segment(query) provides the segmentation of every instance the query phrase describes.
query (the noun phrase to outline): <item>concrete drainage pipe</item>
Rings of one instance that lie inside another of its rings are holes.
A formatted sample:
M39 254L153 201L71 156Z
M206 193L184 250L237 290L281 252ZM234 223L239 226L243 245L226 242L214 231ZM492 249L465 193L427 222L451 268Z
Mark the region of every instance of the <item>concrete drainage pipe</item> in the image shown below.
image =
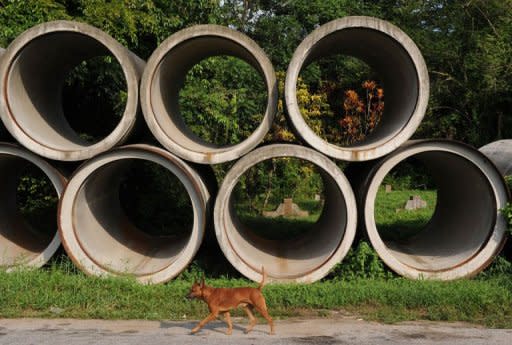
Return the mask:
M152 133L162 145L175 154L187 160L204 164L213 164L227 162L238 158L258 145L270 128L277 108L278 93L275 73L272 64L263 51L256 43L246 36L234 30L216 25L198 25L175 33L166 40L157 48L148 61L141 83L141 105L147 123ZM219 55L233 56L243 60L255 68L261 75L266 84L267 92L267 105L262 122L248 138L235 145L221 146L207 142L196 135L186 126L180 112L179 103L179 93L184 83L186 75L191 68L205 58Z
M219 191L214 210L214 221L217 239L224 254L234 267L245 276L255 281L260 281L262 265L268 274L269 280L276 281L313 282L327 275L330 269L344 258L352 243L355 235L357 214L355 198L352 189L341 170L328 158L313 150L300 146L281 144L276 144L254 150L239 160L226 175ZM263 239L240 221L234 208L233 190L242 175L251 167L263 161L281 157L293 157L310 162L318 168L324 184L325 200L323 211L319 219L312 229L297 238L282 241Z
M75 161L87 159L122 143L133 129L138 108L139 90L139 80L144 66L144 62L103 31L82 23L66 21L55 21L36 26L19 35L9 46L5 52L0 65L0 116L7 129L21 144L37 154L54 160ZM81 138L77 132L73 130L64 116L61 93L66 75L76 66L82 62L95 57L112 55L121 65L126 82L127 90L126 104L123 115L114 130L99 142L92 144Z
M196 253L202 241L206 223L209 217L209 193L200 176L179 158L162 149L142 144L121 147L93 158L83 165L72 177L62 197L59 207L59 230L65 250L76 265L90 275L103 275L108 274L117 275L130 274L142 283L161 283L173 278L185 269ZM121 179L131 167L133 162L142 161L154 163L166 169L178 178L188 194L193 209L191 231L186 234L167 236L149 233L146 229L138 228L129 218L120 201L120 189Z
M369 17L345 17L322 25L305 38L296 50L288 67L285 84L285 99L289 118L298 135L308 144L323 153L334 158L349 161L364 161L381 157L391 152L410 138L422 120L427 106L429 94L429 81L427 69L420 51L411 39L397 27L385 21ZM342 54L352 56L366 62L381 78L385 92L385 110L380 124L363 142L344 147L332 144L319 137L308 125L302 116L298 105L296 85L301 70L317 59L335 54Z
M380 257L393 270L403 276L410 278L427 278L450 280L474 275L484 269L500 251L505 240L506 222L498 210L504 207L508 200L507 188L498 170L483 154L468 146L456 142L444 141L424 140L409 142L388 156L373 164L361 189L363 197L360 209L364 211L363 225L370 241ZM437 202L433 216L424 229L410 237L398 240L385 240L380 236L375 219L375 203L378 189L386 175L396 166L408 158L414 158L422 162L429 171L437 186Z
M12 144L0 143L0 200L0 266L10 270L20 266L26 266L39 267L46 263L60 246L60 241L56 227L52 229L42 229L27 221L17 206L17 191L20 179L27 168L37 168L48 178L56 193L59 198L66 184L66 179L54 168L44 160L24 149Z
M508 139L493 142L481 147L479 151L485 154L497 167L503 176L512 175L512 140Z
M6 130L1 121L0 122L0 141L4 141L6 140L6 136L7 134ZM5 49L0 47L0 65L1 63L1 58L2 56L5 51Z

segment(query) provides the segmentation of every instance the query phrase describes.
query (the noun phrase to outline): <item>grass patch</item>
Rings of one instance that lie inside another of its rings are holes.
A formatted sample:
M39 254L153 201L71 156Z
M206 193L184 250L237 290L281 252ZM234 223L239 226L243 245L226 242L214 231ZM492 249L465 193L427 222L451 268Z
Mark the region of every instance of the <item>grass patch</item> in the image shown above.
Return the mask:
M327 315L326 310L344 310L367 319L388 322L412 320L463 321L479 323L491 327L512 328L512 280L509 273L480 279L462 280L452 282L414 281L399 278L381 279L327 280L308 285L294 284L268 285L263 290L271 313L275 318L303 315ZM61 317L72 318L173 320L200 319L207 313L206 304L185 299L194 276L188 272L168 284L151 286L143 286L128 278L106 278L88 277L78 271L68 262L64 261L39 270L24 270L10 273L0 272L0 317L8 318L21 317ZM244 279L215 278L206 280L208 284L219 287L257 285ZM244 315L240 312L234 315Z
M380 188L377 194L375 205L375 219L379 232L383 239L388 240L398 240L407 238L413 236L422 230L427 224L431 218L435 210L437 195L436 191L432 190L396 190L386 193L383 188ZM415 210L407 210L403 209L408 199L414 195L418 195L427 202L427 207Z
M310 200L299 200L294 202L299 206L301 210L308 211L309 215L306 217L285 217L281 216L273 218L265 217L251 209L247 204L239 204L237 208L237 214L242 223L257 235L269 240L277 240L277 241L296 238L306 233L311 230L313 225L317 222L321 214L323 205L320 201ZM279 205L270 204L264 211L274 211Z

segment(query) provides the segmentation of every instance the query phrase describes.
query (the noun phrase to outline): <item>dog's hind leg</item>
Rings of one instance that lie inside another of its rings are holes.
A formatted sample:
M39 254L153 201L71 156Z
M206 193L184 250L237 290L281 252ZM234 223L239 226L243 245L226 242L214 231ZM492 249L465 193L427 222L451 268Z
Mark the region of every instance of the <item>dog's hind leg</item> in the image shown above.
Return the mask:
M248 305L250 306L244 306L243 308L247 315L249 319L249 324L246 329L245 332L246 334L250 332L254 327L256 325L257 321L252 312L252 306Z
M269 314L268 313L266 306L266 304L263 300L263 303L258 303L258 305L255 304L254 307L267 321L270 327L270 333L271 335L275 334L274 330L274 326L273 321Z
M226 331L226 335L231 335L233 327L229 311L228 311L224 313L225 322L226 322L228 326L228 330Z
M207 317L200 322L196 327L192 329L191 333L193 334L197 332L205 325L209 322L214 320L217 318L218 314L212 313L210 313Z

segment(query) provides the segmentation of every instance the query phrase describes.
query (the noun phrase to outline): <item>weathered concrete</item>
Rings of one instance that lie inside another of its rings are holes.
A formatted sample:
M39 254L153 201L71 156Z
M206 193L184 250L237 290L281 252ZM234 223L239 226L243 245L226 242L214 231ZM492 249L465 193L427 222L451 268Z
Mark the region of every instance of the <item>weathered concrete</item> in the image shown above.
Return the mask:
M221 163L237 159L258 145L270 128L277 108L278 95L276 77L272 64L261 48L251 39L239 32L225 27L213 25L198 25L177 32L164 41L154 52L148 61L141 83L141 104L145 119L152 133L163 146L180 157L197 163L208 164ZM226 146L221 146L207 142L196 135L186 126L181 115L179 107L179 92L183 86L186 75L191 68L205 58L220 55L234 56L241 59L253 66L261 75L266 84L267 92L267 105L262 122L248 138L237 144Z
M7 132L2 122L0 120L0 141L6 141L6 138ZM0 65L1 63L2 55L4 54L5 50L4 48L0 47Z
M424 60L419 50L412 40L396 26L379 19L368 17L345 17L322 25L305 38L296 50L287 70L285 86L285 99L289 118L298 135L308 144L323 153L334 158L351 161L364 161L381 157L391 152L411 137L424 116L429 96L429 78ZM300 71L313 61L334 54L342 54L355 57L370 65L382 80L385 93L385 110L380 124L363 142L347 147L338 146L327 142L314 133L301 115L297 101L296 86Z
M479 151L485 154L496 166L503 176L512 175L512 139L506 139L493 142L481 147Z
M196 253L202 241L206 224L208 220L210 211L209 204L210 194L200 175L182 160L163 149L141 144L121 147L95 157L79 168L70 181L62 197L59 207L59 231L65 249L74 263L88 274L97 275L110 274L114 275L131 274L142 283L161 283L173 278L185 269ZM120 178L135 160L149 161L164 167L176 176L184 186L190 198L193 211L193 220L190 235L176 236L152 236L131 223L121 206L119 198Z
M144 62L103 31L83 23L67 21L54 21L35 26L21 34L9 45L0 63L0 116L7 129L21 144L37 154L54 160L75 161L87 159L122 143L131 132L135 124L139 98L139 80L144 66ZM63 113L61 95L62 86L68 72L81 62L94 57L112 55L122 67L127 87L127 98L124 113L115 129L107 136L95 144L90 144L81 138L70 126Z
M276 144L257 149L242 157L227 173L219 190L214 209L214 222L217 239L223 252L232 265L245 276L255 281L261 281L261 269L263 265L270 281L314 282L327 275L330 269L344 258L352 243L355 235L357 213L355 199L352 189L342 172L330 159L311 149L296 145ZM310 162L318 168L323 179L325 195L325 202L322 214L311 230L297 238L281 241L264 239L258 236L240 221L234 209L233 191L241 176L250 168L263 161L283 157L293 157Z
M54 168L44 160L23 148L13 144L0 143L0 263L0 267L10 270L20 266L26 266L39 267L46 263L60 246L60 240L56 228L52 233L32 226L26 221L17 206L16 200L17 196L17 189L21 175L28 166L33 165L42 171L49 179L59 198L65 186L67 180Z
M361 224L374 248L385 263L398 274L415 279L420 277L447 280L475 275L486 267L501 249L505 240L506 228L506 221L499 211L509 200L508 192L502 177L496 168L482 153L471 147L457 142L434 140L410 141L391 154L374 163L368 170L362 183L357 189L360 195ZM410 238L399 240L383 240L379 234L375 219L375 202L378 189L386 175L396 166L411 156L421 161L429 171L437 186L437 201L435 211L429 223L417 234Z

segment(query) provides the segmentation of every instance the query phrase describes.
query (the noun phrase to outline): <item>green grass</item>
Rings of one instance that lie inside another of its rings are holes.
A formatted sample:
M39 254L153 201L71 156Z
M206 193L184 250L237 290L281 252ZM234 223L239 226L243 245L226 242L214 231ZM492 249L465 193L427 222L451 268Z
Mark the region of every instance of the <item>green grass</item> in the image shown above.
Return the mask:
M291 284L267 285L264 291L271 314L276 318L295 316L328 316L327 310L343 310L357 317L386 322L413 320L469 321L492 327L512 328L512 280L509 274L478 279L449 282L413 281L400 278L382 279L328 280L308 285ZM143 286L129 278L106 278L88 277L78 271L67 261L39 270L26 270L10 273L0 272L0 317L6 318L23 317L59 317L74 318L174 320L201 319L207 312L206 305L198 301L190 301L185 298L193 279L190 273L183 274L172 282L163 285ZM257 285L244 279L207 279L208 284L219 287Z
M405 239L416 234L421 231L431 218L435 209L437 195L436 191L428 190L394 190L387 194L382 187L378 192L375 204L375 220L380 234L384 239L389 240ZM412 210L407 210L403 209L409 197L414 195L418 195L427 202L427 207L422 209Z
M273 218L265 217L250 209L247 204L239 204L237 211L238 216L242 222L257 235L269 240L278 240L292 239L300 236L306 233L312 229L312 225L317 222L321 214L322 208L322 202L311 200L302 200L300 201L294 201L301 209L309 212L309 216L305 217L279 217ZM279 205L268 205L265 211L274 211Z

